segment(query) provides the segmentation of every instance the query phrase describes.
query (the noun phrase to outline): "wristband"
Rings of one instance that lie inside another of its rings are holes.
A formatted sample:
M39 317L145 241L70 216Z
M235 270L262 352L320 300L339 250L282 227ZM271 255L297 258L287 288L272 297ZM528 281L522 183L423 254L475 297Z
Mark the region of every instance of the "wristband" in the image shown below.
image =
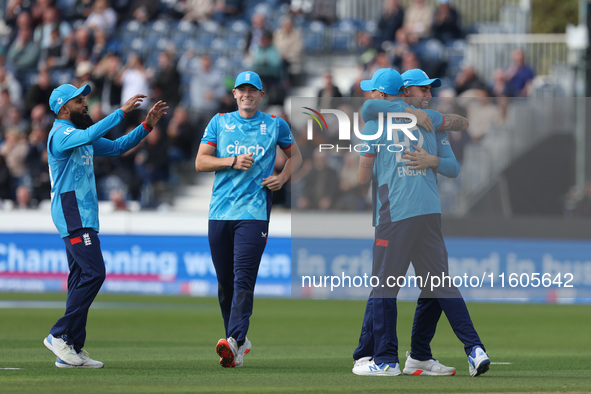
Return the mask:
M234 156L234 159L232 165L229 167L233 168L237 161L237 156Z
M142 122L142 126L148 131L150 132L154 129L152 128L146 127L148 126L144 123L146 122Z

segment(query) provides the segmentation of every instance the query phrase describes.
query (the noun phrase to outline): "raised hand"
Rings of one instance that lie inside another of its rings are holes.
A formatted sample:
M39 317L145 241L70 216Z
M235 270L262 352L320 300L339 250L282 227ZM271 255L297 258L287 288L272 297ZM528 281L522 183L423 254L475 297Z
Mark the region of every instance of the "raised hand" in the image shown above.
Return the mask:
M163 115L167 114L169 107L165 101L159 100L150 110L147 115L145 119L144 123L149 129L153 128L156 123L160 120Z
M137 108L142 104L144 98L148 97L147 96L142 94L137 94L129 99L121 108L122 111L127 114L128 113Z

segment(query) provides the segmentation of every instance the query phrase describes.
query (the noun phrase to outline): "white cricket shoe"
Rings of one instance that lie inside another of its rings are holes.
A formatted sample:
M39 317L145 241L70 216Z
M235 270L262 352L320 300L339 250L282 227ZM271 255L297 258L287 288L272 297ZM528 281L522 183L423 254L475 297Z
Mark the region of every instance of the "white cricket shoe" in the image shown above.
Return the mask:
M216 352L220 357L220 365L225 368L234 368L236 365L236 360L238 353L238 347L237 343L235 339L230 337L226 339L223 338L219 340L216 346Z
M242 366L243 364L243 360L245 355L249 353L252 348L252 344L251 343L248 339L249 338L245 337L245 341L242 346L238 346L238 353L235 360L235 367L237 368Z
M439 376L450 376L456 374L456 369L453 367L448 367L441 364L438 360L432 359L421 361L414 359L410 356L409 352L406 353L407 359L403 371L404 374L409 375Z
M368 364L372 362L373 357L369 356L365 356L367 357L363 357L354 361L354 365L352 370L355 374L355 369L358 368L358 369L368 365Z
M402 375L398 363L390 363L392 364L383 363L377 366L373 360L370 361L359 366L354 366L352 372L357 375L368 376L395 376Z
M69 345L61 338L57 338L50 334L43 341L44 345L60 359L69 364L75 366L79 366L84 364L84 360L80 356L74 349L73 345Z
M95 360L91 359L88 353L84 350L78 353L79 357L84 360L84 364L80 365L73 365L69 364L62 360L58 356L56 359L55 366L58 368L92 368L96 369L104 367L104 364L100 361Z
M480 346L474 346L471 352L468 356L469 370L471 376L475 377L485 373L489 370L490 364L490 360L487 354Z

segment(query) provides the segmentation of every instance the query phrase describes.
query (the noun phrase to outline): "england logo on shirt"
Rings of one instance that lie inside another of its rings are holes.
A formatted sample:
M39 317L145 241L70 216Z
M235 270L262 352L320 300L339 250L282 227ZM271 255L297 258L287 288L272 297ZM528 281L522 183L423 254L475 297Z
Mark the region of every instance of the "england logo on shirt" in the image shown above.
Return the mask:
M267 127L265 123L263 121L260 125L260 134L262 135L266 135L267 133Z

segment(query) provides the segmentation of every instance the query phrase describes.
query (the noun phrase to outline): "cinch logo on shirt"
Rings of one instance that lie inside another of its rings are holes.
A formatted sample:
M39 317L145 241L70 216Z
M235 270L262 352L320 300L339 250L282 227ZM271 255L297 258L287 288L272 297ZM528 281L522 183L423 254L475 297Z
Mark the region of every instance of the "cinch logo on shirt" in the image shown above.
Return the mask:
M265 148L258 144L255 146L243 146L239 144L239 141L236 141L234 145L227 146L226 151L229 154L235 155L248 154L252 153L255 155L265 155Z
M82 164L87 165L93 165L93 156L88 153L88 151L85 151L85 154L81 155L82 159Z

